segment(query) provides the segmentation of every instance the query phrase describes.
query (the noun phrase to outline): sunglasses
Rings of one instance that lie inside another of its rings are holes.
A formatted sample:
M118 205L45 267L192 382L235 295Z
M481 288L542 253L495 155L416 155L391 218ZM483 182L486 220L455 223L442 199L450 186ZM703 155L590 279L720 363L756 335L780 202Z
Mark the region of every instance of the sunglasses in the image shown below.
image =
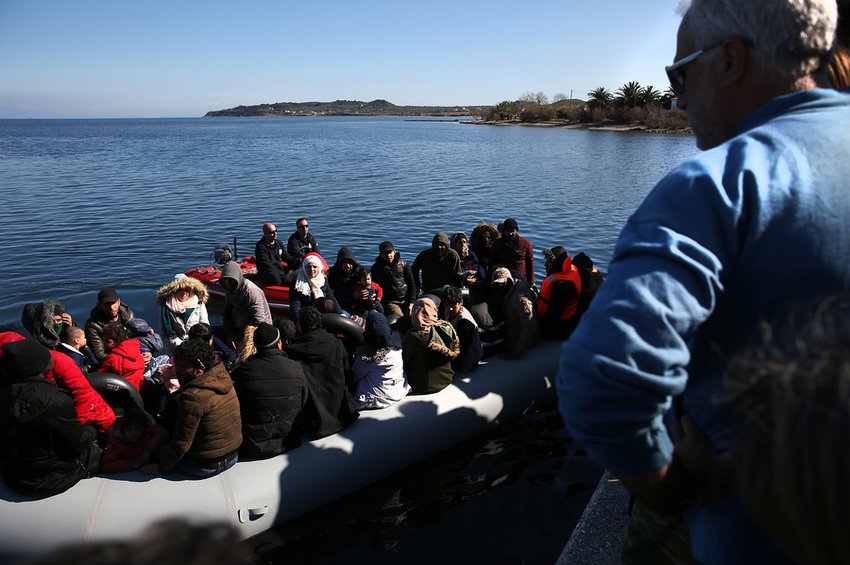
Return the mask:
M665 70L672 90L678 96L684 94L685 84L685 78L684 67L688 64L694 61L702 55L722 45L726 40L726 38L706 48L698 50L676 61L670 65L665 67ZM746 38L742 38L744 45L751 48L755 43L751 40Z
M300 224L298 227L301 229L305 229L309 228L309 224Z

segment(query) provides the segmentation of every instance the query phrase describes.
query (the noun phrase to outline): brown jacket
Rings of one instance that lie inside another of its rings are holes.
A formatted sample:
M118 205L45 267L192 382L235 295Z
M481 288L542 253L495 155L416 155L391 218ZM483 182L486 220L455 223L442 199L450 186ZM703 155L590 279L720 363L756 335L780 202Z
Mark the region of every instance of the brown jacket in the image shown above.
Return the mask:
M178 405L177 420L173 430L171 442L159 466L162 472L168 472L174 469L182 457L188 454L200 464L215 461L237 450L242 443L240 409L238 399L231 378L223 364L217 364L201 376L183 385L177 399Z

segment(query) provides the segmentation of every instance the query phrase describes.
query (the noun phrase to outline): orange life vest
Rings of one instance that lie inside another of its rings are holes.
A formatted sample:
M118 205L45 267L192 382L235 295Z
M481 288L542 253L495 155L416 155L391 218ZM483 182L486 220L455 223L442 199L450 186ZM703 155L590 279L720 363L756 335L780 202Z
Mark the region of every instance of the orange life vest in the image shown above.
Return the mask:
M551 298L552 289L555 283L561 281L569 281L575 286L576 292L575 298L569 302L561 313L559 320L564 320L568 319L576 314L578 304L578 300L581 290L581 279L578 271L576 267L572 265L571 257L567 257L564 262L561 272L548 275L543 281L537 303L538 313L541 317L545 315L548 309Z

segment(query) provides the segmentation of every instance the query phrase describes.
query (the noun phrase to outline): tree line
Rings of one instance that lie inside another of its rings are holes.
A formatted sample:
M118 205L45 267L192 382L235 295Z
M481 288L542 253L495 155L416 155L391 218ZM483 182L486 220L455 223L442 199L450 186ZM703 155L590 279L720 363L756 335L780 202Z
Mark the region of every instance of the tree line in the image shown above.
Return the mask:
M632 81L624 84L614 92L601 86L587 93L588 98L586 102L569 99L562 94L556 94L551 101L543 92L526 92L517 101L502 101L491 108L483 117L488 121L508 121L533 122L559 120L574 122L594 123L601 122L628 123L639 123L651 128L672 129L684 129L688 127L687 120L683 112L671 108L675 95L671 88L661 91L650 85L644 86L637 82Z

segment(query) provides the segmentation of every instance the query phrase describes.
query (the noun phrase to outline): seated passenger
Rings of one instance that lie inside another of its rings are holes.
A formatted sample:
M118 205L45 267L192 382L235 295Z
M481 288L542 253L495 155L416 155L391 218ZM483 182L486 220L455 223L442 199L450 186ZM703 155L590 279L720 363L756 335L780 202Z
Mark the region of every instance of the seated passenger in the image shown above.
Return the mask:
M376 311L383 314L383 308L381 304L381 300L383 296L383 290L378 284L372 281L371 272L360 266L356 272L356 283L352 290L352 313L364 316L370 311Z
M442 232L437 232L433 238L431 247L424 250L418 254L412 266L413 277L418 289L422 293L442 292L443 288L448 285L461 285L461 268L460 259L456 251L450 249L448 236Z
M267 458L299 446L303 429L302 409L307 401L306 379L301 364L289 358L283 353L280 332L275 326L262 322L254 332L254 345L258 352L233 371L232 375L240 406L243 438L240 455L253 458Z
M103 343L102 335L103 329L109 322L116 321L123 325L133 318L134 314L131 308L122 302L114 288L102 288L98 294L98 303L91 311L90 316L85 325L86 336L88 344L98 361L102 362L107 353Z
M310 254L305 257L299 270L295 283L290 290L290 317L296 325L300 323L300 313L303 307L312 306L316 300L325 297L329 298L333 301L335 313L343 314L343 311L335 297L322 269L327 267L322 256L315 254Z
M409 263L398 252L391 241L383 241L379 246L379 254L371 268L371 273L374 283L383 289L384 295L381 302L386 315L409 316L414 301L417 295L417 289Z
M199 280L180 273L170 282L158 289L156 299L160 308L161 326L165 338L175 347L187 339L190 328L200 322L209 324L209 318L206 303L209 297L208 288Z
M517 273L530 287L534 285L534 262L533 247L529 240L519 235L517 220L508 217L501 225L500 237L493 243L490 258L492 267L502 266L513 272Z
M59 346L61 333L64 328L73 326L73 320L61 301L54 299L47 299L40 303L25 304L22 315L22 324L35 339L50 349L57 350Z
M176 470L193 477L204 478L216 475L233 466L238 458L238 449L242 442L240 411L239 402L229 374L222 364L214 364L214 353L209 344L201 340L189 339L176 348L174 354L175 371L180 382L181 393L177 395L177 415L170 442L159 464L147 464L141 471L148 474L166 474Z
M76 326L64 326L60 335L60 343L56 350L70 357L82 372L85 373L96 369L99 365L91 350L87 347L87 343L84 330Z
M352 370L355 388L354 399L358 410L381 408L389 406L397 402L407 395L410 389L403 366L402 345L401 337L391 329L385 316L377 311L370 311L366 317L365 340L357 349Z
M459 287L451 286L446 289L442 303L446 320L455 328L460 344L460 354L452 362L452 366L455 371L471 372L476 368L484 353L478 326L472 315L463 305L463 296Z
M0 470L6 484L16 491L31 494L51 494L63 492L81 480L97 473L102 452L96 442L97 432L93 426L79 424L73 400L67 392L57 388L56 383L44 376L54 365L52 354L45 346L33 340L21 340L4 343L0 360L0 448L3 454Z
M141 345L139 340L130 338L128 329L116 321L106 324L102 331L103 344L107 352L98 371L115 374L130 382L137 390L141 390L146 365L141 352Z
M358 284L357 272L360 267L353 252L347 247L343 246L338 251L336 263L328 270L327 277L329 285L341 308L348 312L352 312L353 305L352 290Z
M152 416L146 412L137 408L126 409L118 424L118 430L110 436L109 441L104 451L100 470L105 473L119 473L141 468L145 464L149 463L156 449L168 441L169 435L167 430L155 422Z
M577 311L577 315L579 319L588 308L592 300L595 296L599 288L604 281L603 275L595 268L592 259L585 253L580 251L573 259L573 265L578 269L582 284Z
M336 433L354 421L359 415L355 408L354 402L346 385L346 371L348 367L348 357L343 343L322 327L322 314L314 307L308 306L300 310L301 335L294 338L285 351L289 357L301 362L307 382L308 400L303 410L305 433L312 438L322 437Z
M276 227L273 223L264 223L263 228L263 237L255 244L255 257L257 269L258 283L262 286L275 285L279 286L287 284L286 276L288 265L294 267L296 262L288 253L283 243L278 239Z
M457 252L462 264L463 286L469 287L483 282L486 278L486 270L481 265L477 255L473 249L469 245L465 232L455 232L451 237L451 248Z
M479 265L489 272L492 265L490 259L492 251L492 246L499 236L499 232L496 226L490 222L481 222L475 226L471 234L470 242L470 246L478 259Z
M300 268L301 263L306 256L311 253L320 254L320 249L315 237L309 230L309 223L307 218L301 217L296 222L296 231L289 236L287 243L287 251L293 262L290 266L291 269L295 269Z
M145 365L144 379L151 380L158 373L159 367L168 363L168 355L159 355L163 348L164 344L161 336L153 330L147 322L137 317L126 324L131 339L137 339L140 343L140 348Z
M452 362L460 353L460 344L456 333L451 324L438 318L438 309L434 297L427 295L418 299L413 306L411 320L412 328L405 333L403 340L403 354L404 368L413 393L418 394L428 394L440 391L452 382L454 374Z
M504 357L510 359L517 359L523 356L527 350L538 343L540 336L540 330L537 318L534 296L525 280L521 279L515 279L507 268L499 267L493 273L491 277L491 290L494 296L494 300L499 303L499 308L504 324Z
M547 338L564 339L568 337L576 327L579 319L577 312L582 283L579 271L573 264L570 256L564 247L558 246L551 249L544 249L544 255L546 259L546 276L541 285L540 293L537 299L537 310L542 336Z

